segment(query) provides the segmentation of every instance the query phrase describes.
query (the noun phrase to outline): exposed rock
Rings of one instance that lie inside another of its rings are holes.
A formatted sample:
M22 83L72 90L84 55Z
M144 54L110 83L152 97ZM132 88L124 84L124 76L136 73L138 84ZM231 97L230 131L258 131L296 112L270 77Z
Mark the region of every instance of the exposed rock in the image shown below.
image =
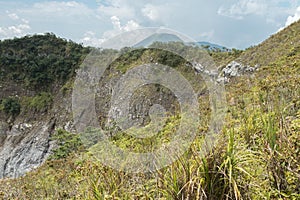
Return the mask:
M207 75L208 77L215 78L219 75L218 74L216 70L211 70L207 69L202 65L200 63L194 62L193 61L192 66L193 68L197 74L201 74L202 73L203 75Z
M233 61L227 65L222 71L222 72L225 78L226 77L231 77L240 76L240 73L243 69L244 71L244 66L241 64L234 61Z
M257 63L254 67L250 66L246 66L242 64L235 61L230 62L225 68L222 69L221 74L217 75L219 74L214 70L211 70L207 69L202 65L200 63L194 62L190 64L192 64L192 68L194 69L196 74L201 74L211 78L211 80L215 80L218 83L228 83L232 77L237 77L243 75L247 73L252 73L258 70L260 66Z
M216 83L228 83L229 82L229 78L220 76L221 77L218 77L216 81L218 82Z
M17 124L13 125L10 131L7 131L7 135L18 135L29 131L32 127L32 125L31 124L23 123L19 123L21 124Z
M63 128L65 130L69 132L74 133L76 132L73 122L74 121L70 121L66 122L66 123Z
M1 122L0 120L0 137L3 136L5 136L6 135L9 128L9 125L5 122Z
M194 62L193 61L192 65L196 72L199 73L204 72L204 68L200 63Z
M237 77L243 75L247 73L252 73L257 70L258 70L259 66L260 67L257 63L253 68L252 66L244 65L235 61L233 61L230 63L224 68L223 69L217 80L217 82L221 82L228 83L232 77Z
M52 146L50 142L49 138L51 134L54 130L55 124L55 120L51 120L48 122L38 122L33 125L25 123L16 124L12 126L11 130L7 130L7 125L3 122L0 123L0 128L1 136L5 134L7 136L1 140L0 149L0 178L6 177L10 177L14 178L23 175L27 172L39 166L44 162L51 150Z

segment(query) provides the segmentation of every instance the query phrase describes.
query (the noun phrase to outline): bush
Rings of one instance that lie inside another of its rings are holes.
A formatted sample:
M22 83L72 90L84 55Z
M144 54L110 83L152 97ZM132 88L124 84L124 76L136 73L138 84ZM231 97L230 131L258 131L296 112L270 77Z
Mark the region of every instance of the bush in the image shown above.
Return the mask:
M10 98L3 99L1 103L1 110L3 110L7 115L11 116L16 117L20 112L21 107L18 100L14 98L8 97Z
M51 160L59 159L68 157L72 152L78 152L79 149L81 149L82 145L79 135L75 134L73 134L67 131L62 129L58 129L56 133L51 137L51 140L55 140L56 141L58 146L57 148L53 150L53 154L50 157Z
M53 97L51 93L42 92L37 95L33 97L24 97L23 99L23 103L27 109L28 112L28 110L36 112L47 112L50 108L53 102Z

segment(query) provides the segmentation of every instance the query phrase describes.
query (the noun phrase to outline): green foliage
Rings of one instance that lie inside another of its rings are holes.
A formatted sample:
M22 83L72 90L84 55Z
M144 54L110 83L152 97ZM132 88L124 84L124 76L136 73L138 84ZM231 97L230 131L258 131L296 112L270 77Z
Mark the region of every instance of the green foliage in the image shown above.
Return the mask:
M0 78L3 80L12 80L16 82L19 82L31 89L45 90L49 90L56 84L64 84L70 77L74 76L76 67L77 69L84 56L89 52L89 48L85 48L73 42L58 38L53 34L49 34L42 35L26 36L20 39L6 40L0 42Z
M41 113L46 112L51 108L53 101L53 97L51 93L43 92L42 92L37 95L32 97L23 97L22 102L24 106L24 109L26 109L26 112L36 112Z
M229 53L231 53L236 57L240 56L243 51L244 50L241 50L233 48L231 52Z
M0 110L3 110L6 114L10 116L15 117L20 113L21 106L18 99L9 97L9 98L2 99L0 106Z
M183 155L178 155L178 160L169 166L151 173L141 174L131 174L116 171L99 162L89 151L84 152L80 151L81 142L78 136L59 129L52 139L57 141L58 147L53 153L52 159L36 170L21 178L0 181L0 192L1 198L8 199L197 199L290 199L295 200L300 198L300 98L300 53L298 47L290 48L291 42L299 41L299 23L293 25L287 29L288 35L283 32L261 45L246 50L243 55L250 55L249 60L253 59L254 49L261 48L257 53L258 57L254 62L264 60L268 65L262 67L253 76L237 78L226 86L226 90L228 102L228 111L225 124L213 150L202 156L204 136L210 116L208 107L210 102L204 99L204 94L200 96L200 109L204 122L197 133L197 137L189 150ZM156 137L139 140L121 132L110 130L111 142L121 148L137 152L146 152L154 150L169 141L179 122L179 116L170 119ZM131 67L152 59L152 62L173 62L172 57L165 53L160 59L158 51L150 51L146 50L142 52L132 52L111 66L111 71L120 64L118 70L124 72ZM213 52L212 56L222 62L237 55L227 53ZM92 147L100 138L96 131L88 139ZM278 44L278 40L287 41L289 44L279 44L278 48L270 51L270 47ZM172 48L180 49L182 44L173 44ZM183 65L179 60L174 63L179 63L179 69ZM277 53L287 47L284 52ZM129 49L123 49L124 53Z
M140 64L151 63L158 63L172 67L177 67L181 65L185 62L185 60L179 56L171 52L160 49L151 48L147 49L137 49L125 48L121 50L121 56L113 63L117 63L116 68L116 69L121 71L121 73L124 73L133 66L136 66Z
M131 151L142 152L146 152L153 151L161 147L162 144L170 141L172 134L178 127L180 121L180 117L178 116L174 116L167 119L166 124L159 133L155 134L152 133L155 136L144 138L136 138L130 135L123 132L117 132L111 137L111 141L116 145L122 148L130 149ZM127 130L133 132L138 135L142 135L151 133L152 130L151 124L149 124L142 129L136 128L137 129L132 128L131 130Z
M79 135L70 133L67 131L62 129L58 129L55 134L52 135L51 140L53 140L56 142L57 146L58 147L53 150L53 154L50 157L50 159L56 159L67 158L70 154L78 152L82 147L82 144Z
M157 58L158 63L162 63L161 64L169 66L174 68L184 63L185 61L184 59L177 55L173 53L166 51L161 51L157 52L156 56L158 59Z

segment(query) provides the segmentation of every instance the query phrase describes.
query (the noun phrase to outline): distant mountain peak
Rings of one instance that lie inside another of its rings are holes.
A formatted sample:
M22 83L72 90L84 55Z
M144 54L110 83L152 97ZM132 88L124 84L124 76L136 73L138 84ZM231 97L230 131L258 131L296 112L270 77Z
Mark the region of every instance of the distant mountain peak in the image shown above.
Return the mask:
M220 45L208 42L202 41L201 42L197 42L197 46L198 45L206 49L213 51L230 51L232 50L228 48Z
M184 41L177 36L177 35L166 33L154 33L140 42L134 45L134 47L147 47L154 43L155 42L161 42L165 43L170 42L182 42Z
M184 42L181 38L176 35L168 33L155 33L151 35L133 46L134 47L148 47L155 42L160 42L164 43L171 42ZM215 44L208 42L200 41L202 42L196 42L195 44L200 47L204 48L211 51L231 51L231 50L223 46L216 44Z

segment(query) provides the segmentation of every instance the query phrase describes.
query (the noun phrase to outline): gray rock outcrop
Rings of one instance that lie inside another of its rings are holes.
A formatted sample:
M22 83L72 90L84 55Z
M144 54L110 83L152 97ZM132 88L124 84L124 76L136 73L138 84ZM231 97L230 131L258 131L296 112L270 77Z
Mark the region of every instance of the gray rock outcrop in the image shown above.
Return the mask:
M4 122L0 122L0 178L7 177L15 178L23 175L27 172L41 165L46 159L51 151L52 145L49 139L50 136L54 130L55 124L55 120L50 120L47 122L37 122L33 124L24 123L14 124L9 130L9 126Z
M201 74L207 77L210 77L210 80L213 80L219 83L228 83L232 77L237 77L248 73L252 73L258 70L259 66L258 64L253 67L252 66L244 65L235 61L233 61L231 62L223 68L220 74L215 70L210 70L206 68L199 63L195 62L192 63L192 67L197 74Z
M252 66L244 65L235 61L232 61L222 69L221 73L218 78L217 81L217 82L221 82L228 83L231 77L237 77L243 75L247 73L252 73L258 70L259 66L258 64L253 67Z

